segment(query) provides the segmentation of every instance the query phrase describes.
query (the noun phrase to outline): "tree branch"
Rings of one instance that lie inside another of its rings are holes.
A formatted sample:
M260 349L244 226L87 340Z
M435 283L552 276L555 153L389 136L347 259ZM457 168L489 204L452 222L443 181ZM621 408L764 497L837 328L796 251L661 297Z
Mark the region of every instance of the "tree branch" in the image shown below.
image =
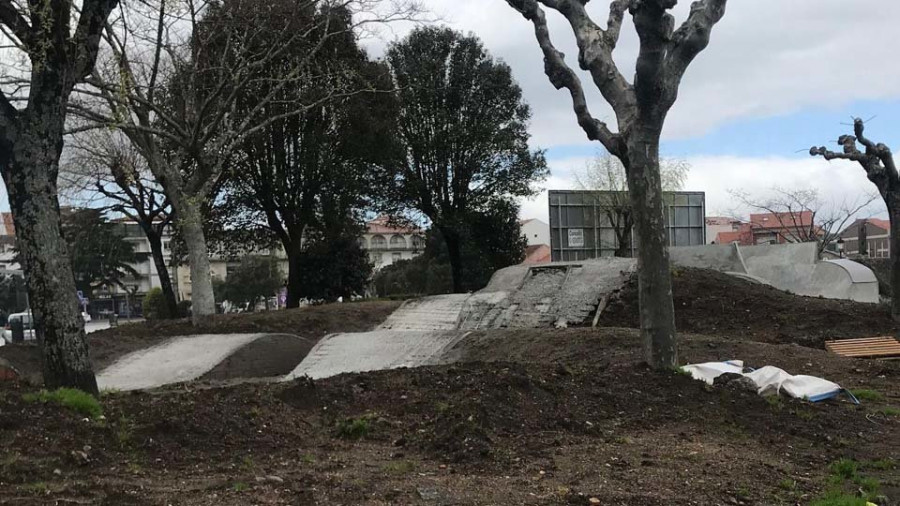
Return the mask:
M691 6L691 11L686 21L673 33L668 54L666 58L667 78L667 85L673 87L676 91L687 67L701 51L707 47L713 26L724 16L727 0L701 0L694 2ZM674 95L670 100L674 102Z
M0 23L8 27L11 32L27 49L31 47L33 40L33 31L28 22L10 0L0 0Z
M118 4L118 0L85 0L82 7L77 28L71 42L70 50L74 62L73 66L74 82L81 81L89 75L94 67L98 53L101 36L107 18L114 7Z
M508 0L508 3L534 25L535 35L544 56L545 72L554 87L558 90L566 88L572 97L573 107L579 124L586 133L589 139L600 141L609 152L617 156L623 154L624 148L620 135L613 133L605 123L593 117L590 112L585 97L583 87L576 73L565 63L564 54L557 50L551 41L545 15L543 11L535 0Z

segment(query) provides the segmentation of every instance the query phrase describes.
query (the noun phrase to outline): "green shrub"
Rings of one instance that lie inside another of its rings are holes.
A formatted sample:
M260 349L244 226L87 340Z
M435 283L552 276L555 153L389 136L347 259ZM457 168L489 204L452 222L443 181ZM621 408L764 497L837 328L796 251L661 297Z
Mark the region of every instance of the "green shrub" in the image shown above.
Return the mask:
M157 320L168 319L172 317L169 313L167 304L161 288L155 287L146 293L142 303L143 315L146 320Z
M89 394L80 390L68 388L61 388L53 391L42 390L37 393L27 394L23 395L23 399L27 402L31 402L54 403L72 410L90 418L99 418L102 414L102 408L99 402L96 398Z
M358 440L368 435L372 430L371 415L365 415L358 418L348 418L338 421L336 427L336 431L338 436L345 439L349 439Z

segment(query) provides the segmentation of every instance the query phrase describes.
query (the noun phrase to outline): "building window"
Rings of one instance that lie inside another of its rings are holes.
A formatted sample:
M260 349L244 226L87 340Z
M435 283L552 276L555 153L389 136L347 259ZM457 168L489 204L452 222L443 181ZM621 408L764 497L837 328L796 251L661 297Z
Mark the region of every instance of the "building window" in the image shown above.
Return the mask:
M387 245L387 242L384 236L380 235L374 235L371 240L371 249L386 249Z
M423 250L425 243L424 238L420 235L413 235L411 239L412 244L412 248L417 251Z
M358 242L361 248L364 249L368 249L368 243L365 237L359 237Z
M394 262L398 261L402 259L402 253L398 252L394 252L393 254L392 252L392 262Z
M391 249L405 249L407 245L406 240L403 236L399 235L393 235L390 240Z
M170 241L168 240L166 240L162 242L162 248L164 252L168 252L170 247Z

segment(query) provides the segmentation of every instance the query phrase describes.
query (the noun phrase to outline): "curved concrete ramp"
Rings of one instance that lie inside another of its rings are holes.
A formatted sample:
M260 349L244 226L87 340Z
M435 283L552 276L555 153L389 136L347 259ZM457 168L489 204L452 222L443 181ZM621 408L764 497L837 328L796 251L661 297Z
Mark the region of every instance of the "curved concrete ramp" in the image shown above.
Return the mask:
M152 388L199 378L240 348L269 334L227 334L225 335L199 335L173 338L150 348L133 352L124 356L102 371L97 378L100 389L130 390Z
M847 259L819 261L817 257L817 245L813 243L792 243L749 246L729 245L708 245L669 248L671 260L676 265L714 269L740 276L760 280L777 288L800 295L851 300L859 302L876 303L880 301L877 280L869 268Z
M307 376L314 379L324 378L344 373L358 372L430 365L437 363L445 350L456 344L466 333L458 331L420 331L398 330L378 330L370 332L338 334L329 335L320 341L310 352L297 368L283 379L287 381L298 377Z

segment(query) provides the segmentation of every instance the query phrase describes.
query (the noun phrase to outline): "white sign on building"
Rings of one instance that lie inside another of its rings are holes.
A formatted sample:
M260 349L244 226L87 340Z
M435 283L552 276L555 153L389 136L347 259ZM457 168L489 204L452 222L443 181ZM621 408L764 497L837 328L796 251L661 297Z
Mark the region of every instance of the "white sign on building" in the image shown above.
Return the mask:
M574 248L579 248L584 247L584 229L568 229L568 246Z

